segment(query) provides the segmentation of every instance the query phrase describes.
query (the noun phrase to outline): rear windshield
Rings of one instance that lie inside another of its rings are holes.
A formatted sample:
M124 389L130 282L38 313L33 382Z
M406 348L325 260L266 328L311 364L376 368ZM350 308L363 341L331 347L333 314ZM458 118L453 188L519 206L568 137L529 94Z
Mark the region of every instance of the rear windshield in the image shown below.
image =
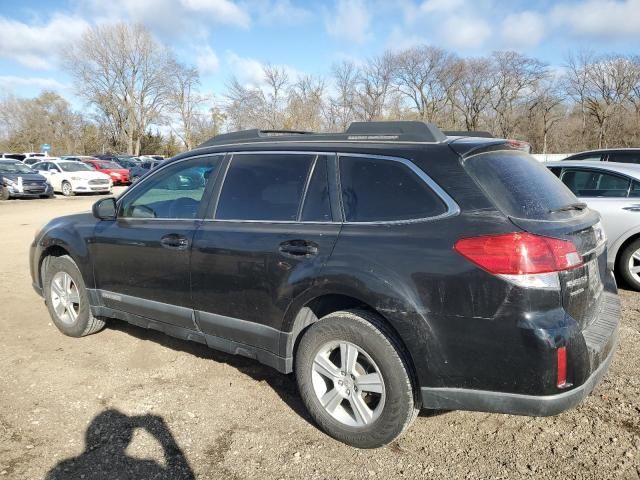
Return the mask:
M510 217L544 220L555 220L559 215L563 217L579 214L577 210L557 211L562 208L579 202L572 192L551 172L542 164L529 155L523 152L504 150L506 151L493 151L472 156L465 160L464 165L466 170L476 181L487 195L502 212Z

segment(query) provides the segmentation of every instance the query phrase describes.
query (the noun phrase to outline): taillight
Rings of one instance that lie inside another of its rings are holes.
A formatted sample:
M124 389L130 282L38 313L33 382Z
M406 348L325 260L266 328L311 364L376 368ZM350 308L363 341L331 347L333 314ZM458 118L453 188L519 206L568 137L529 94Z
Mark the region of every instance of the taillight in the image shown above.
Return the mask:
M566 347L559 347L557 350L557 388L565 388L570 386L567 382L567 362Z
M531 149L531 145L527 142L513 139L509 139L505 142L512 148L520 150L526 153L530 153Z
M559 283L556 272L578 267L583 264L582 259L573 243L569 241L522 232L511 233L465 238L456 242L454 250L472 262L489 272L521 285L537 288L559 288Z

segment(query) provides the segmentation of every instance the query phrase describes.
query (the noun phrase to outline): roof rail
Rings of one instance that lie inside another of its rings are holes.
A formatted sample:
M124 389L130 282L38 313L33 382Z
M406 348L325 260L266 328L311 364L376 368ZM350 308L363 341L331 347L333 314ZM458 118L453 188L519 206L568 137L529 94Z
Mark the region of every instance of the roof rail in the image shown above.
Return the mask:
M295 130L263 130L255 129L239 131L218 135L198 146L203 147L237 143L250 142L273 141L273 137L278 137L276 141L300 141L300 137L304 136L307 141L386 141L427 142L434 143L446 140L446 136L439 128L432 124L419 121L375 121L371 122L352 122L344 133L319 133Z
M484 131L443 131L444 134L448 136L476 137L485 138L496 138L490 132Z

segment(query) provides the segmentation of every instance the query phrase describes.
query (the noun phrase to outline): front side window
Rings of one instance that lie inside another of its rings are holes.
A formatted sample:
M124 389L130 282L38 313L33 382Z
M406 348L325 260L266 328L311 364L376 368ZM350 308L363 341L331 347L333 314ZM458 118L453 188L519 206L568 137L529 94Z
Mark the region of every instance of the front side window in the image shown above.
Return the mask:
M629 189L629 180L623 177L617 175L591 170L584 170L574 169L563 172L562 181L577 197L626 197Z
M349 222L362 222L395 221L422 219L441 215L447 211L446 205L420 177L407 166L398 161L373 158L340 156L340 178L345 219Z
M638 181L632 181L631 187L629 193L629 197L640 197L640 182Z
M315 156L302 154L235 154L232 159L220 195L215 218L223 220L284 221L297 221L304 188Z
M171 166L146 180L130 195L126 196L120 207L119 218L153 218L176 219L196 219L206 187L213 179L222 157L217 155L198 159L183 161Z

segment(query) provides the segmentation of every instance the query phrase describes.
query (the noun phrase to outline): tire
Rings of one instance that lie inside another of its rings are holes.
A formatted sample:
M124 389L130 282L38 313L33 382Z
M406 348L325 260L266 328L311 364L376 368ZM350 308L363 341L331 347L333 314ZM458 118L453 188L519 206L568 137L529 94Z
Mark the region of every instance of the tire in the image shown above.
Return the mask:
M358 448L377 448L390 443L404 432L414 420L420 408L407 355L400 343L379 317L369 312L357 310L350 310L332 313L309 327L304 333L298 347L295 359L295 373L301 397L309 412L321 429L337 440ZM342 362L343 352L353 352L354 347L357 351L354 362ZM365 383L362 378L365 374L370 381ZM356 366L350 372L349 363Z
M0 185L0 200L9 200L10 198L10 194L8 188Z
M70 183L66 181L63 181L61 186L62 194L67 197L73 196L74 194L72 187Z
M640 239L637 239L626 246L620 255L616 267L617 273L622 277L629 287L637 291L640 291ZM634 273L631 269L633 268L637 269Z
M67 336L80 337L95 333L104 328L105 322L91 315L89 299L82 276L75 263L68 255L59 257L50 257L43 265L47 265L44 274L44 291L47 307L53 322L59 330ZM71 279L67 289L64 280L68 278ZM59 294L65 292L64 296Z

